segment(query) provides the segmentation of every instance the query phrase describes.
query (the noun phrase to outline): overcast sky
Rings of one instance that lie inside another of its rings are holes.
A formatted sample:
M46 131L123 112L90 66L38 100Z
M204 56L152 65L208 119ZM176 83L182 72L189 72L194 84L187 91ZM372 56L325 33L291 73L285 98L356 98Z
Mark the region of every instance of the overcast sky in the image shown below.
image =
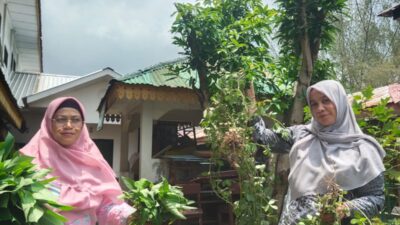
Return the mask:
M170 15L175 11L174 2L196 2L194 0L76 0L42 0L42 29L44 73L83 75L108 67L124 75L162 62L178 58L180 49L172 44L172 36L170 29L174 18Z

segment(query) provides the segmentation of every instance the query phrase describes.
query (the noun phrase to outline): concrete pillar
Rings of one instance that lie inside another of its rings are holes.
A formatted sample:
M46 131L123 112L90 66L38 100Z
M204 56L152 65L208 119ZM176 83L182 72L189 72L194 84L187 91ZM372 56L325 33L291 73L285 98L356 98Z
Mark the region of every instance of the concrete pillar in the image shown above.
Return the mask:
M130 117L129 119L127 115L122 115L121 130L121 137L120 166L119 170L120 172L120 176L123 176L128 177L129 175L129 166L128 162L129 156L128 158L129 144L129 131Z
M153 116L153 111L151 103L145 102L144 101L142 109L140 123L140 177L145 178L149 180L154 182L159 180L159 176L157 174L158 169L160 165L159 159L152 159L152 150Z

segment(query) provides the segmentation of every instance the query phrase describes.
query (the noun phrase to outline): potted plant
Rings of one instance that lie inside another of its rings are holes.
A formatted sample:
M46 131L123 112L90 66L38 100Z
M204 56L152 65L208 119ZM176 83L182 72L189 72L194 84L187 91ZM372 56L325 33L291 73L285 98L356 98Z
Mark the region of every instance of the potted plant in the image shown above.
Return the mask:
M49 183L56 178L45 178L51 170L38 170L32 162L33 158L19 154L14 148L14 137L9 133L5 140L0 143L0 224L7 224L12 225L16 224L47 225L63 225L66 220L63 216L52 210L62 210L68 210L73 207L64 206L57 203L57 197L50 192L48 188Z
M156 184L146 179L142 179L135 181L126 177L122 177L121 179L127 190L123 192L122 198L137 209L131 221L132 221L130 225L139 225L150 224L154 225L171 224L178 219L186 219L182 213L184 210L195 209L195 207L189 206L194 203L194 202L186 198L178 186L171 186L166 179L162 177L162 181Z

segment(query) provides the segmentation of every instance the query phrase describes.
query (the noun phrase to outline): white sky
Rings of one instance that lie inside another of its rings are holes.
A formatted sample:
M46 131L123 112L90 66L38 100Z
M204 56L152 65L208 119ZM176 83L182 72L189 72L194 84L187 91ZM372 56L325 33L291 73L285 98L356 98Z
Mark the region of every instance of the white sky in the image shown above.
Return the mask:
M174 19L171 15L175 10L173 2L195 2L195 0L42 0L42 28L44 73L83 75L108 67L124 75L162 62L172 60L181 56L177 53L182 50L172 44L172 36L170 29Z
M195 0L41 0L42 26L43 60L45 73L83 75L108 67L123 75L129 73L155 65L159 63L176 59L182 56L177 53L183 50L172 44L172 35L169 31L175 18L171 16L175 9L174 2L186 2L195 3ZM267 3L272 0L263 0Z

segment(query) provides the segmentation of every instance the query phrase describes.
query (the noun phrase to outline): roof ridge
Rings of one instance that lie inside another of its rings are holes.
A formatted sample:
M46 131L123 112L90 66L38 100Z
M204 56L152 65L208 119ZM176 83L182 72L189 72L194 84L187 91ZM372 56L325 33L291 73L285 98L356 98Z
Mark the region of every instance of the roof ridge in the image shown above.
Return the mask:
M174 64L180 62L182 62L186 60L186 58L179 58L175 59L159 63L152 66L147 67L142 70L140 69L135 72L124 75L121 79L128 79L133 78L144 75L144 73L146 73L150 71L154 71L163 68L168 65Z
M58 74L46 73L42 73L39 75L45 76L49 76L64 77L80 77L83 75L76 75L68 74L70 75L66 74Z
M15 74L22 75L27 75L44 76L50 76L65 77L65 76L72 77L79 77L82 75L62 74L45 73L43 72L27 72L18 71L14 72Z

